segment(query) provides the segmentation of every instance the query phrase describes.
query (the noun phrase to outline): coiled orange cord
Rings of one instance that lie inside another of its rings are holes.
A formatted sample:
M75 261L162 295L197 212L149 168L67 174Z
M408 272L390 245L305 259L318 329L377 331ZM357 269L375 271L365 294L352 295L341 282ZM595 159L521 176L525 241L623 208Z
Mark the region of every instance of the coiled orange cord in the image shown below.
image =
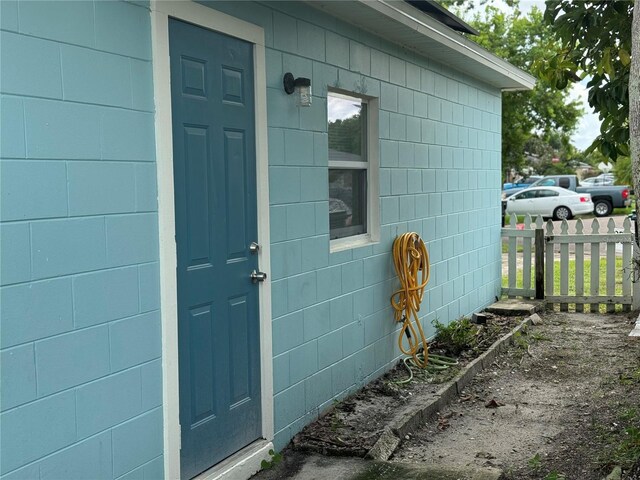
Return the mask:
M402 287L391 296L391 303L394 310L395 321L403 323L398 340L399 349L405 354L412 357L415 365L421 368L426 368L428 363L428 344L418 316L425 289L430 277L430 267L428 251L423 241L417 233L411 231L396 238L393 244L393 257L395 270ZM404 347L403 336L407 336L408 348ZM422 344L423 350L422 354L420 348Z

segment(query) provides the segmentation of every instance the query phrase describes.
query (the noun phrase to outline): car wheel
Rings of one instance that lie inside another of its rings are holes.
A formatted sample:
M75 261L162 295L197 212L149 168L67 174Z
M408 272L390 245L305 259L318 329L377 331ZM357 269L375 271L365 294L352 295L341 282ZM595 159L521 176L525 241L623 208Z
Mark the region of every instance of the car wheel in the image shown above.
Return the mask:
M599 199L594 202L594 214L598 217L602 217L610 215L612 211L612 207L611 203L607 200L603 199Z
M553 218L556 220L568 220L572 218L572 214L569 208L563 206L559 206L554 210L553 214Z

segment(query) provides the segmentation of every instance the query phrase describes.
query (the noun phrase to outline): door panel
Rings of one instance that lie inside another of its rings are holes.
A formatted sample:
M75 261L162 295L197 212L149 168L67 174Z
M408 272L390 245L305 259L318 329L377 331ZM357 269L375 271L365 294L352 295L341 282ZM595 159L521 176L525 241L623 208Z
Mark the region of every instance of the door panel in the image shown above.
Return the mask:
M253 48L251 44L170 18L169 26L174 155L174 178L177 258L181 447L181 470L183 478L191 478L214 465L260 437L261 423L258 288L250 279L251 272L258 269L257 257L247 247L257 239L257 220Z

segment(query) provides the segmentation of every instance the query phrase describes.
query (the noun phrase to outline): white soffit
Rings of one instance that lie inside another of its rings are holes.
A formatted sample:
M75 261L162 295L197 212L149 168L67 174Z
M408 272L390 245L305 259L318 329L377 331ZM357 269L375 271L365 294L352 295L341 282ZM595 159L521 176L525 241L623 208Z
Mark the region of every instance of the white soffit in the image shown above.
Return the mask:
M420 54L502 90L528 90L533 88L536 82L534 77L514 66L403 1L367 0L334 1L330 0L311 1L308 4L331 15Z

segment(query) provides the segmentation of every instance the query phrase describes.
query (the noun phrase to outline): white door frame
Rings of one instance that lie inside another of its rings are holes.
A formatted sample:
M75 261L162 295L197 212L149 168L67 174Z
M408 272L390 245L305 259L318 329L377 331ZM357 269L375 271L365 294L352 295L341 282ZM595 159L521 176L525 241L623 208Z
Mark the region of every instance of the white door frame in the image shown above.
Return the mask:
M254 64L257 199L259 258L260 269L270 273L270 253L266 85L264 29L191 1L173 1L151 0L151 8L153 76L155 107L155 127L158 198L162 342L163 409L164 462L166 479L180 479L180 446L178 356L178 332L175 224L171 98L168 19L172 17L252 43ZM266 281L259 286L262 431L263 440L254 443L203 474L202 478L216 478L249 476L259 468L260 460L266 456L274 434L271 310L271 293L270 282Z

